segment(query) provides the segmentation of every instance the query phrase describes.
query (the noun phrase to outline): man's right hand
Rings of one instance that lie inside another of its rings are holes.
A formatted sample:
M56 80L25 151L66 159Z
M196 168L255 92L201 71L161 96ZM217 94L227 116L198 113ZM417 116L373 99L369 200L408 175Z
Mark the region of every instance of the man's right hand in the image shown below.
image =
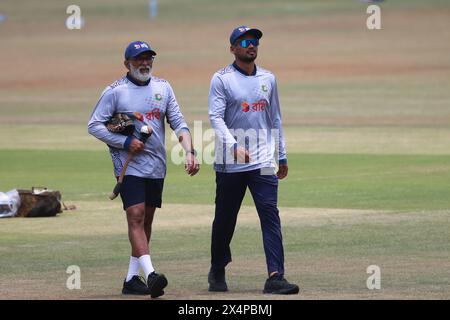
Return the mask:
M129 151L130 153L134 154L138 153L144 149L144 143L139 140L135 138L134 137L131 143L130 142Z
M249 151L242 147L236 147L238 148L234 149L234 159L237 160L238 163L249 163L250 161Z

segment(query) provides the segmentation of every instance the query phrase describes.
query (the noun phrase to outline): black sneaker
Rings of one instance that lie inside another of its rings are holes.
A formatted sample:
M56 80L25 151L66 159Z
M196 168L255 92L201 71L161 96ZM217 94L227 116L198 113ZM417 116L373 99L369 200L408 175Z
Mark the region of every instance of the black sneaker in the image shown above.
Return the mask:
M166 277L162 274L158 274L154 272L153 272L148 276L147 283L148 289L150 290L150 294L152 298L156 298L161 296L165 294L164 293L163 289L167 286L168 282Z
M224 292L228 291L228 288L225 279L225 270L224 268L219 270L214 270L214 271L211 269L208 275L209 291L212 292Z
M263 292L265 293L276 294L298 294L299 292L299 288L296 284L292 284L287 281L284 277L284 276L279 274L275 274L266 280Z
M124 281L122 292L122 294L127 295L150 295L151 293L145 282L144 278L141 277L137 275L134 275L128 282Z

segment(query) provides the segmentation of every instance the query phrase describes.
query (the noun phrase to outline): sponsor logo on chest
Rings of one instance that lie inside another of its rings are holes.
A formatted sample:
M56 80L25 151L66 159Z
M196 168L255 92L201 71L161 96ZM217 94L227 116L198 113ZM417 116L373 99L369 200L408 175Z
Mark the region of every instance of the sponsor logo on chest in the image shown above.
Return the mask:
M156 120L160 120L163 112L161 108L159 107L153 107L150 111L146 112L145 113L145 117L146 119L151 121ZM153 94L155 95L145 98L146 105L147 104L151 106L155 104L160 106L160 102L164 99L163 98L162 94L158 93Z
M241 107L242 112L246 113L251 111L252 112L261 112L265 111L268 106L267 100L263 99L260 99L255 102L251 103L246 101L241 102Z
M157 119L155 120L160 120L161 118L161 110L158 108L154 108L150 111L145 113L145 117L146 119L151 121Z

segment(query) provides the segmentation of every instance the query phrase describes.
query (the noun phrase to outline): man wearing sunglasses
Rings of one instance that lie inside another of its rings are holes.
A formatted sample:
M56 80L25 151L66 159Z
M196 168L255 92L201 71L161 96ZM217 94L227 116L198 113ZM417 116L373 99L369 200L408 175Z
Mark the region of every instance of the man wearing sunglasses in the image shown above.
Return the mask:
M212 227L211 252L211 267L208 275L209 291L222 292L229 290L225 278L225 267L231 260L230 243L233 235L239 210L247 188L249 188L260 219L268 276L263 289L263 293L280 294L296 294L300 291L297 285L289 283L284 277L284 254L280 219L277 204L278 180L286 177L288 172L287 160L281 122L281 115L276 80L272 73L255 65L262 32L257 29L242 26L233 30L230 37L230 52L236 57L233 63L215 73L212 78L209 96L209 117L216 134L215 157L216 184L215 215ZM274 171L278 162L278 172Z
M126 75L113 83L104 90L91 116L88 126L89 133L107 144L112 158L115 176L118 177L129 155L134 155L127 168L120 190L120 194L126 214L131 252L128 273L123 284L122 294L149 295L153 298L163 295L168 282L164 275L156 273L150 257L149 246L154 215L156 208L161 208L164 178L166 173L165 119L176 133L186 153L186 171L191 177L199 171L199 165L192 144L192 139L172 88L168 82L152 75L152 68L156 53L147 42L136 41L129 44L126 49L124 65L128 71ZM108 131L105 125L117 112L133 116L135 127L133 134L127 136ZM140 140L140 128L145 125L152 127L152 133L145 143ZM139 267L144 271L145 279L139 277Z

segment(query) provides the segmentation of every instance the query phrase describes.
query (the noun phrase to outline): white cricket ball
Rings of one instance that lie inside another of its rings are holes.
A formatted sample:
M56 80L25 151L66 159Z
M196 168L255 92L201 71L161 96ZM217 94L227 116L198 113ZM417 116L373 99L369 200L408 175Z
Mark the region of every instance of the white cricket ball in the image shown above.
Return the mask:
M150 134L152 131L152 129L148 126L142 126L140 132L146 134Z

